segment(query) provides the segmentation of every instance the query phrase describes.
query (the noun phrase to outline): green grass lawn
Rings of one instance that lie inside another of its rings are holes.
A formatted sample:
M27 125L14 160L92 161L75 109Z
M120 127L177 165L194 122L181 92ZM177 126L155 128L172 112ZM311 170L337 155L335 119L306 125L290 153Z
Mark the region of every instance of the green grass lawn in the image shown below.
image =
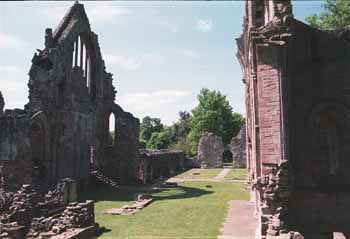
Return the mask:
M222 168L206 169L195 168L186 171L178 175L176 175L176 178L196 178L211 179L215 177L223 170Z
M247 179L247 173L248 173L247 169L239 169L235 168L231 170L225 177L225 179L232 179L239 180L243 180Z
M228 201L235 199L248 200L248 192L244 190L244 183L222 182L188 182L180 184L178 188L166 188L159 192L154 194L154 202L147 207L133 215L129 216L115 216L103 214L103 211L110 208L117 207L131 203L133 196L136 191L124 191L126 190L115 191L99 188L86 198L96 200L95 207L96 221L110 231L104 233L98 238L111 239L187 239L216 239L225 219L228 206Z

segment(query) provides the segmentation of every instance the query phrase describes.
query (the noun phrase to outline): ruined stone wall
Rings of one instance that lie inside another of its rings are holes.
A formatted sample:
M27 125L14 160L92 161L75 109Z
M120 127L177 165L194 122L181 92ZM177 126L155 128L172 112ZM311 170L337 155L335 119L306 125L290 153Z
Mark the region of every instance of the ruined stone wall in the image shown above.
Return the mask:
M47 190L63 178L73 178L79 181L80 189L85 189L88 182L91 164L118 178L120 182L132 181L137 176L138 166L138 140L139 124L138 120L115 104L115 92L112 75L106 71L99 45L97 35L91 30L89 21L82 4L75 3L69 10L54 32L49 27L45 32L45 48L34 54L29 74L29 101L24 110L7 111L3 117L4 100L0 94L0 160L27 160L32 163L34 182ZM118 115L116 122L118 136L117 143L111 148L109 144L109 131L108 116L112 112ZM110 173L114 168L116 172Z
M292 237L292 231L300 232L305 238L332 238L332 232L347 232L350 208L348 186L350 182L347 172L350 166L347 160L350 130L349 119L349 84L348 79L350 72L347 62L350 46L348 28L329 31L320 31L294 19L289 1L271 1L275 5L274 17L258 23L251 20L265 15L258 11L260 2L247 0L247 16L242 37L238 40L239 48L238 56L241 62L246 85L247 129L247 154L252 188L254 193L260 228L258 232L259 238L267 235L271 238L281 238L287 234Z
M197 161L200 162L202 168L213 168L222 167L223 161L224 146L221 137L217 136L212 133L204 132L199 142L198 148Z
M29 123L28 121L29 117L24 114L18 115L14 115L12 111L7 111L5 116L0 117L0 160L19 160L28 159L31 152L30 150L29 129Z
M14 114L14 111L7 110L6 114L4 116L0 116L0 167L2 167L2 176L5 181L5 189L11 191L15 191L19 189L23 183L32 183L32 170L31 151L29 133L29 124L28 117L22 113L21 115Z
M252 196L255 203L259 227L257 231L257 238L263 238L268 234L278 236L281 230L287 231L288 224L287 215L290 193L293 189L291 176L287 153L288 145L288 129L285 117L288 106L288 98L285 93L287 79L285 55L288 41L291 37L292 11L290 1L274 1L246 1L246 15L243 26L243 33L241 38L237 39L238 49L237 55L242 67L244 81L246 85L247 133L247 153L249 173L252 189Z
M229 145L230 151L232 152L233 158L233 167L238 168L245 168L247 167L246 148L246 125L244 124L237 135L231 139L231 141Z
M162 178L168 177L172 175L176 172L183 170L185 165L186 156L184 152L180 150L140 150L140 155L142 168L140 172L140 177L144 183L149 183L159 178L160 177L164 177Z
M119 169L120 181L123 184L128 183L128 181L136 181L139 170L140 159L139 152L139 136L140 124L139 119L135 118L129 113L123 112L116 120L116 129L115 150L117 153L120 163Z
M289 49L295 53L289 55L288 59L292 62L289 88L290 100L288 119L290 123L290 154L295 176L295 192L292 197L290 220L294 227L300 230L330 232L339 231L343 232L349 230L347 222L350 216L349 190L350 178L348 172L350 164L347 156L350 152L350 126L349 122L350 114L350 97L349 93L350 85L348 79L350 75L350 70L347 64L350 50L349 31L344 29L329 31L321 31L311 28L300 22L295 22L295 35Z
M115 114L115 132L112 144L109 141L111 140L106 141L106 147L107 149L105 157L100 160L99 163L102 170L105 174L119 183L123 184L136 183L138 180L138 174L140 165L139 146L139 137L140 123L138 119L128 112L126 112L118 105L113 105L111 108L111 112ZM110 137L108 130L105 137Z
M33 166L31 161L27 159L28 160L0 160L0 168L2 168L0 175L0 178L3 177L4 183L4 188L6 191L13 192L17 191L23 184L31 184L33 180L32 176L33 174Z

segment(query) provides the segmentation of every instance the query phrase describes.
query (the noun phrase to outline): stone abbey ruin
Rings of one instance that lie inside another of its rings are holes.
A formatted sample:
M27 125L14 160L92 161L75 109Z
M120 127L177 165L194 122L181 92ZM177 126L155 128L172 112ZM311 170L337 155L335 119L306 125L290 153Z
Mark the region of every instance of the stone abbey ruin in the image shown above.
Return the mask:
M238 39L238 57L242 66L244 80L246 88L247 148L248 167L259 223L257 238L303 238L308 239L333 238L333 232L341 232L348 238L350 215L350 193L348 189L350 182L349 169L350 163L347 158L349 154L349 80L349 70L348 63L350 44L350 28L322 31L311 27L293 18L291 1L274 0L270 1L256 0L246 2L246 15L244 19L242 36Z
M0 92L0 238L20 239L25 238L52 238L61 233L64 238L87 238L96 228L94 217L94 202L80 202L80 194L92 180L102 181L114 187L124 184L145 183L153 180L160 176L167 176L175 170L183 169L184 152L139 152L139 120L114 103L116 91L112 83L112 74L106 71L104 62L101 54L97 35L91 30L88 18L82 4L74 3L54 32L49 27L45 32L45 48L34 54L29 74L29 101L23 109L4 110L5 102ZM109 130L109 120L112 113L115 117L115 134L112 140Z
M214 133L204 132L201 137L199 141L198 148L198 152L196 156L191 160L191 167L210 168L222 168L226 164L230 165L231 163L234 168L247 168L246 151L246 126L243 124L240 130L237 135L232 138L229 144L225 145L223 141L222 137L215 135Z
M255 206L255 216L258 220L255 239L332 239L334 232L340 232L349 239L350 203L350 192L346 189L350 184L348 153L350 106L347 60L350 54L350 33L348 28L323 31L311 27L293 18L291 0L247 0L242 35L237 39L238 51L237 55L242 67L246 96L246 125L227 147L214 135L204 134L200 144L198 157L192 162L200 167L222 167L224 157L232 157L235 167L248 167L251 193ZM106 71L97 36L91 29L83 5L75 2L55 30L45 29L45 48L34 55L29 73L29 101L23 109L4 109L6 100L0 95L0 238L8 239L37 238L88 238L97 231L98 226L95 222L94 201L82 201L80 192L84 191L91 182L102 181L116 188L124 184L145 184L159 178L166 178L185 167L186 157L182 151L152 150L139 149L139 120L116 104L112 74ZM115 134L112 140L109 130L111 113L115 116Z

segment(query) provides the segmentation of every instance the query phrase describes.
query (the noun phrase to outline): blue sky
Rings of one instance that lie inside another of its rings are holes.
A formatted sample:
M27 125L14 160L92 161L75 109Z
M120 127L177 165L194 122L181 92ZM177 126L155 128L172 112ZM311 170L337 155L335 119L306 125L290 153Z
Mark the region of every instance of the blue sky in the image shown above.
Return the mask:
M191 110L197 103L196 96L202 87L219 90L227 96L234 110L244 114L244 86L241 81L241 69L235 56L236 52L235 38L241 34L244 9L244 1L220 2L180 2L176 1L162 2L83 2L93 30L98 35L102 52L108 71L114 74L114 84L118 90L116 102L139 118L148 115L161 118L164 123L169 124L177 120L179 110ZM50 27L54 29L73 2L0 2L0 89L4 95L7 108L22 108L27 101L27 90L28 72L35 49L43 49L45 28ZM321 11L322 1L293 1L293 9L295 17L300 20L311 14Z

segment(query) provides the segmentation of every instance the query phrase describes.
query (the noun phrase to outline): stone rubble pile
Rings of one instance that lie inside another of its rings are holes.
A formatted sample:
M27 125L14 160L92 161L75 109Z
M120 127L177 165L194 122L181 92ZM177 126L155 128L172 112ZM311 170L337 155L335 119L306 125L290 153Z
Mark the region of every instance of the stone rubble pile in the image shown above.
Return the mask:
M1 221L5 223L8 222L17 222L19 225L26 226L30 225L31 221L34 216L34 212L35 206L39 201L39 196L33 188L29 185L23 185L20 190L13 195L12 201L10 205L6 214L2 216Z
M34 216L35 210L35 205L39 202L39 197L35 190L34 191L30 185L23 185L18 192L14 193L11 200L3 210L2 214L0 216L1 229L0 232L0 238L22 238L26 232L26 228L29 227Z
M93 201L88 201L86 202L80 203L76 202L70 203L66 208L62 215L55 226L55 230L58 231L63 231L67 229L68 228L82 228L90 226L94 224L94 205Z
M40 239L48 238L66 231L81 228L96 227L94 215L94 201L78 202L72 202L67 205L65 201L72 193L70 189L74 188L70 185L59 184L54 191L50 191L45 195L40 195L29 185L23 185L20 190L11 196L9 205L1 208L2 212L0 215L0 238L5 239L42 238ZM63 195L65 191L67 195Z
M57 221L57 218L53 217L40 217L38 218L33 218L30 229L30 232L26 235L29 237L35 238L38 237L43 233L48 232L50 232L53 226Z

